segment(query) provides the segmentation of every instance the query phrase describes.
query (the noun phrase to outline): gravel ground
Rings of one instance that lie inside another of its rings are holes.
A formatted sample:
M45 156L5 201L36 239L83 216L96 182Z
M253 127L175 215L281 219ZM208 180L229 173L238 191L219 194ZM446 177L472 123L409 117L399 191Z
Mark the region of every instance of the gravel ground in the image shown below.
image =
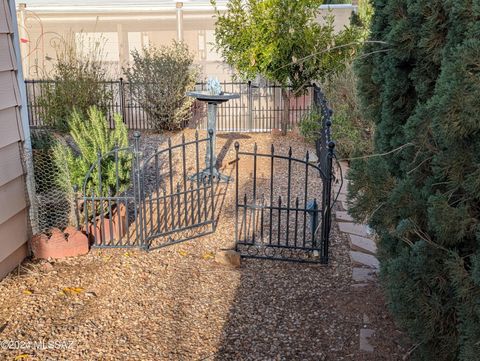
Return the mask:
M328 266L257 260L243 260L241 267L237 269L215 263L213 254L233 241L234 186L217 188L218 229L214 234L180 244L149 252L137 250L92 250L87 256L54 262L27 261L7 278L0 282L0 341L23 341L20 350L15 343L10 351L0 343L0 356L5 359L56 360L356 360L401 360L406 353L404 337L396 329L385 307L381 291L376 284L359 289L352 286L348 243L334 225L331 240L331 261ZM292 144L297 155L307 150L301 139L293 135L285 138L262 133L239 138L242 147L250 147L256 141L261 149L268 150L272 141L283 152ZM234 168L229 162L234 154L232 141L226 137L219 137L216 150L224 154L223 171L228 174ZM359 329L367 325L377 331L371 342L375 349L375 353L362 353L359 349ZM148 150L165 137L145 137ZM58 341L52 348L32 343L43 341ZM187 131L187 138L193 137L192 131ZM229 149L221 149L227 143Z

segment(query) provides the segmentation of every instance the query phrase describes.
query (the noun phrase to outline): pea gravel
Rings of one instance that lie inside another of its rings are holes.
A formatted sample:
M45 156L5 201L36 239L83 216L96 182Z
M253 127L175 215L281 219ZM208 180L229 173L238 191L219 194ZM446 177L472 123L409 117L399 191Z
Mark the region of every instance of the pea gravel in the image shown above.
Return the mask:
M257 260L242 260L241 268L232 268L214 263L214 253L232 244L234 219L234 185L217 187L218 228L214 234L180 244L149 252L138 250L93 250L83 257L48 262L28 260L0 283L0 341L24 341L23 349L6 349L5 342L0 343L0 359L49 360L324 360L403 360L407 351L405 338L395 327L386 309L381 290L376 283L359 289L352 285L348 243L334 224L331 239L331 261L328 266ZM275 143L276 152L286 154L290 145L298 156L308 148L298 136L281 137L268 134L251 134L238 137L242 147L249 148L257 141L259 149L268 150L271 142ZM223 173L233 173L234 145L228 136L218 138L217 153L226 143L229 149L224 149ZM359 351L359 330L367 324L376 331L371 343L376 348L372 354ZM147 152L165 142L165 137L148 135L143 139ZM56 347L42 348L28 342L56 341ZM186 138L193 139L193 130L186 130Z

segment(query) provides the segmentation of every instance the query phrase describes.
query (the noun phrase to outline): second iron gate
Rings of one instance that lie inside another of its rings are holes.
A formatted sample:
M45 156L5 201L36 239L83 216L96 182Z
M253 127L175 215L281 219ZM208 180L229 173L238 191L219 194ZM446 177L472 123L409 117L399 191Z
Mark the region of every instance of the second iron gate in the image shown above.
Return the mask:
M235 143L236 155L236 212L235 237L237 250L245 257L273 259L301 262L328 263L332 205L333 163L335 156L335 143L331 140L332 113L319 87L314 86L314 104L317 114L319 129L316 144L316 153L313 158L307 151L303 158L293 157L292 147L287 154L279 154L272 145L270 152L258 152L256 143L252 151L241 150L239 144ZM240 169L244 175L247 170L251 171L250 181L240 187L238 177Z
M291 147L288 154L277 154L273 145L269 153L259 153L255 144L253 151L240 151L240 146L236 142L236 177L248 167L250 174L249 181L240 186L240 182L236 181L236 208L235 236L237 250L245 257L316 263L328 263L331 204L333 142L326 155L328 167L324 170L318 162L313 162L308 151L303 159L293 157Z

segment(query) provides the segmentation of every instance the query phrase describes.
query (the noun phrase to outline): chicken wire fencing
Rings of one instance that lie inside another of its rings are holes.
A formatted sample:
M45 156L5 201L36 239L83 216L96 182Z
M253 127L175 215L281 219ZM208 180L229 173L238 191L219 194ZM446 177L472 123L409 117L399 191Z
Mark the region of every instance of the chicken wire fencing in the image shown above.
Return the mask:
M32 130L32 150L25 153L26 161L33 164L34 175L33 180L35 190L31 198L30 217L30 221L34 229L39 232L49 232L53 228L58 228L62 229L70 225L75 224L75 214L73 189L68 186L65 177L68 171L65 163L59 162L55 156L55 152L68 145L67 140L50 132L36 129L38 130Z

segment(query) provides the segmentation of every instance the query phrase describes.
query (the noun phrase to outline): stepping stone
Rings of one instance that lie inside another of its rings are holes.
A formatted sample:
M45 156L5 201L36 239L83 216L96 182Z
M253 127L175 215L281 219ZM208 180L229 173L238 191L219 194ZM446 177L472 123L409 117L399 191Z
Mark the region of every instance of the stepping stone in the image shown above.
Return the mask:
M354 267L352 271L352 279L356 282L364 283L369 282L374 282L376 279L375 275L378 273L376 270Z
M360 350L366 352L373 352L374 350L373 346L370 344L369 340L373 335L376 332L374 331L375 330L362 328L361 330L360 328Z
M364 253L355 251L350 251L350 255L353 263L357 265L364 266L375 269L379 269L379 263L378 259L374 256L369 254Z
M352 250L361 252L368 253L375 255L377 251L377 247L376 243L372 240L368 238L357 236L358 235L349 234L350 246Z
M337 220L339 221L352 222L354 221L352 217L345 211L336 211L335 214Z
M343 202L347 202L347 195L343 193L340 193L338 196L337 200ZM335 196L336 198L336 194L335 192Z
M346 233L368 238L370 235L370 231L369 227L363 224L359 224L344 222L339 222L338 224L340 231Z
M349 206L347 202L340 202L341 207L345 210L348 210L349 208Z

